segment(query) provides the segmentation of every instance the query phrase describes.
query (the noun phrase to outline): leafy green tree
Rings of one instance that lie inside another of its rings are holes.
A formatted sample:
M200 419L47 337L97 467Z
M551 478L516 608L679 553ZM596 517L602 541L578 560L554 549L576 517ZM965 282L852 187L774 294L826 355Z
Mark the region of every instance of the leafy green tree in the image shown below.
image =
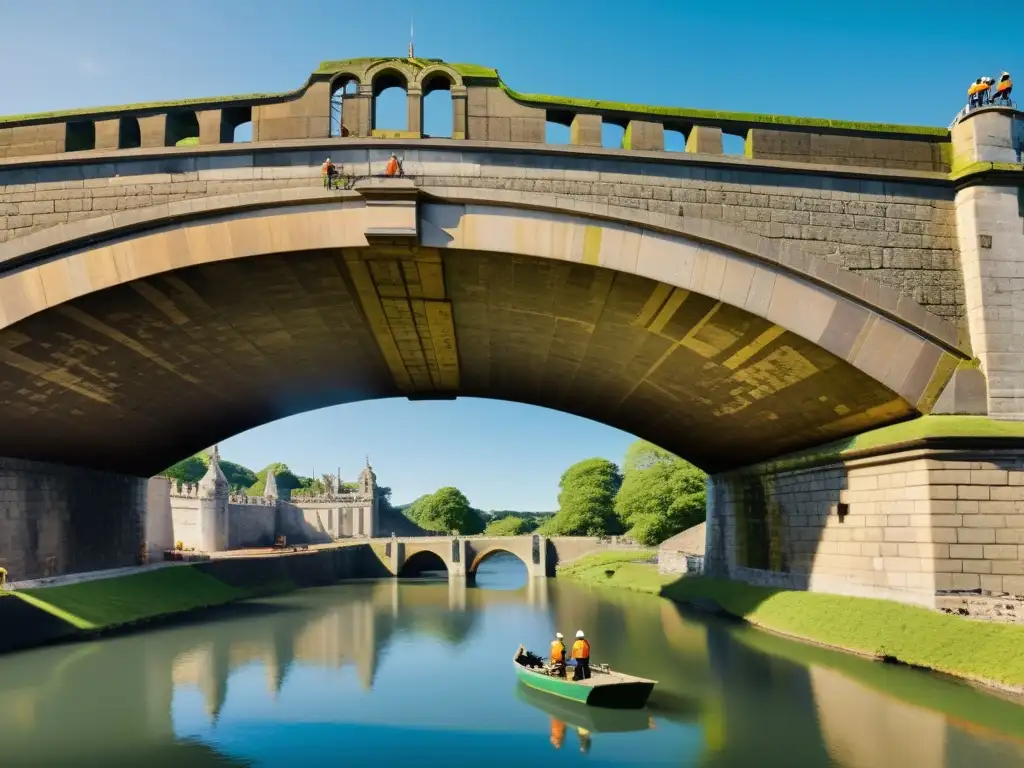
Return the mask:
M509 515L498 519L494 519L489 522L483 532L487 535L492 536L516 536L528 534L537 528L537 524L534 520L529 520L513 515Z
M176 463L162 473L164 476L182 483L196 483L202 478L206 471L207 465L201 454L196 454Z
M256 480L248 490L249 495L260 496L264 493L268 470L273 469L279 494L283 496L292 490L302 487L300 479L292 473L286 464L279 462L274 462L256 473Z
M622 483L622 477L616 464L604 458L592 458L578 462L567 469L560 479L559 509L554 517L542 525L538 531L546 535L582 535L595 536L618 533L622 530L614 510L615 497Z
M183 483L198 483L205 474L208 468L210 459L210 452L206 450L197 453L177 463L163 472L163 475ZM244 491L257 481L256 473L246 467L222 458L220 462L221 469L225 476L232 491L237 492Z
M635 540L642 544L650 546L703 521L705 517L705 473L688 462L643 441L637 441L627 452L625 463L627 467L622 484L615 501L615 512L624 527Z
M462 492L453 487L444 487L433 493L421 497L411 504L405 513L415 523L426 530L447 533L454 531L464 535L479 533L483 531L484 526L482 517L479 512L471 507L468 500Z

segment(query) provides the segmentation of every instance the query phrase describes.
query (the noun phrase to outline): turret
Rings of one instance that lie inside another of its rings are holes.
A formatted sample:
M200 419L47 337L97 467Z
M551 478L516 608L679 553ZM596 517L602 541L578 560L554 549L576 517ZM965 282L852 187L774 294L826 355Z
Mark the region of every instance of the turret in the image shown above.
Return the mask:
M279 499L279 494L276 479L276 475L271 467L267 471L264 494L262 495L267 499Z
M199 504L198 517L200 550L204 552L214 552L223 551L228 548L228 519L229 485L220 467L219 449L216 445L211 454L208 468L198 487Z

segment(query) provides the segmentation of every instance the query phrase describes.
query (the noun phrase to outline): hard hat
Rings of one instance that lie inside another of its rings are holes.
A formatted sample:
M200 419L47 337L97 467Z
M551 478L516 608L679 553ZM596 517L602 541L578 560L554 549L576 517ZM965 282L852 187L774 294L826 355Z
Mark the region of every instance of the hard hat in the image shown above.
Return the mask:
M581 629L576 632L576 638L582 638L584 637L584 633Z
M563 639L563 634L559 632L556 632L554 636L558 639Z

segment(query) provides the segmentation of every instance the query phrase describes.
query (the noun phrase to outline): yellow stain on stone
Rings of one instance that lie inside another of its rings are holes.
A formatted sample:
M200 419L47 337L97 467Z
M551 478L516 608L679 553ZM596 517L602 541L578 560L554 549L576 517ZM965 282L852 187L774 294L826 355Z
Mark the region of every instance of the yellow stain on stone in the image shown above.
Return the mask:
M930 413L943 390L948 384L960 363L960 359L944 351L930 379L916 405L918 410L926 414Z
M427 317L434 353L441 376L440 388L450 390L458 389L460 381L460 370L451 303L447 301L428 301L426 305Z
M362 261L357 254L346 254L345 258L354 288L385 361L399 390L406 393L414 391L412 379L404 363L396 341L392 333L382 305L366 262Z
M595 226L586 226L584 236L582 260L584 264L595 266L599 265L599 259L602 240L602 228Z
M176 366L131 337L93 317L80 309L69 305L63 305L53 309L57 312L124 346L139 355L148 359L160 367L188 382L197 385L201 384L200 380L190 375L178 370Z
M810 361L792 347L782 346L758 362L733 374L730 379L740 385L729 392L734 398L732 402L726 404L714 411L716 416L731 415L743 410L753 403L775 394L808 378L818 372L818 368Z
M153 286L143 281L135 281L129 285L138 294L166 316L176 325L180 326L188 324L190 320L188 316L180 310L170 298Z
M775 325L760 334L756 339L739 350L724 362L723 365L730 370L734 370L758 353L780 336L785 333L785 329Z
M698 337L722 306L722 302L717 302L687 333L679 342L683 346L695 352L705 358L709 358L724 350L719 348L708 340L703 340ZM735 342L735 336L730 334L731 343Z
M689 295L689 291L683 289L675 288L665 302L659 313L650 324L649 328L652 332L660 334Z
M673 287L659 282L655 287L636 318L631 323L632 326L637 327L646 328L673 291Z
M907 415L910 411L907 403L900 397L861 412L850 415L820 427L817 432L826 437L847 433L851 433L860 429L879 425L882 421L891 420Z
M51 383L100 403L113 406L113 393L108 390L103 390L62 368L56 367L46 363L35 360L9 349L0 347L0 359L3 363L36 377L44 382Z
M422 286L423 298L437 300L442 300L446 298L446 292L444 279L443 266L441 263L433 263L421 262L417 264L420 284Z

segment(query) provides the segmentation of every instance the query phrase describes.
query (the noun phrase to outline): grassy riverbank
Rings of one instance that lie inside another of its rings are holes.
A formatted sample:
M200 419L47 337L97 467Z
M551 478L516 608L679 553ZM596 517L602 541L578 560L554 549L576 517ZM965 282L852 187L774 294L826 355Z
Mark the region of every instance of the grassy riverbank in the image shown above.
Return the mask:
M658 574L656 566L637 562L650 556L646 553L606 553L584 558L559 571L559 575L590 584L629 589L658 595L683 604L698 605L712 601L727 613L762 628L796 638L870 656L892 660L961 677L1013 688L1024 688L1024 626L973 621L891 601L762 588L734 582L700 577L677 578Z

